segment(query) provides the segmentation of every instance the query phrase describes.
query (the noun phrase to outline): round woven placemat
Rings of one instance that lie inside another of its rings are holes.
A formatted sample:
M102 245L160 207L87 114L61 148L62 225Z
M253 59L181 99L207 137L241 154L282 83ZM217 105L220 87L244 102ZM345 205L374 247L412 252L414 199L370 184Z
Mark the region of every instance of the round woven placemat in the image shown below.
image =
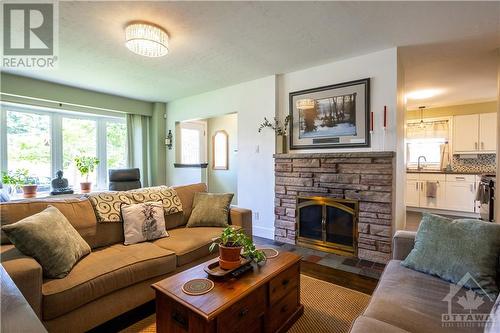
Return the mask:
M277 250L273 248L261 248L263 249L258 249L263 252L267 259L271 259L277 257L279 253L278 250Z
M199 278L201 279L194 279L186 282L182 287L183 292L189 295L195 296L204 294L208 292L214 288L214 284L211 280L203 278Z

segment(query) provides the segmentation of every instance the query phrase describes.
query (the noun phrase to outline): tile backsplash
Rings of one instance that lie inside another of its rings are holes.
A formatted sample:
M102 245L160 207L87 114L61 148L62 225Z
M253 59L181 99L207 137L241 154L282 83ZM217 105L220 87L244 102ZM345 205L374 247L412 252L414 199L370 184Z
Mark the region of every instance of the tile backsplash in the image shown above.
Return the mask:
M452 163L452 167L453 171L458 172L466 172L489 173L496 173L496 154L478 154L476 158L461 158L460 155L453 155Z

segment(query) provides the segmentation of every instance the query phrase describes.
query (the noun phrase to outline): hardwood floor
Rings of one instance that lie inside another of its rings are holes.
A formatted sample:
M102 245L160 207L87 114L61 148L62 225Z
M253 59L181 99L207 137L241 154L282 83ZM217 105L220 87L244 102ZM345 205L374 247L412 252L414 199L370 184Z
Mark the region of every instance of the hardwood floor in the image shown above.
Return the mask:
M368 277L357 274L344 271L306 261L301 261L301 273L305 275L325 281L370 295L371 296L377 285L378 280L373 278Z

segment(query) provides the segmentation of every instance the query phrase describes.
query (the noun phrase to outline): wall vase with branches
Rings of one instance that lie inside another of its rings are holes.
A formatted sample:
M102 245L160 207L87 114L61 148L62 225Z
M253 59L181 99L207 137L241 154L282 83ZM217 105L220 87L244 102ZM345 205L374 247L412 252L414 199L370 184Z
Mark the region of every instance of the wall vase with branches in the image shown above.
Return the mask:
M288 141L287 136L288 126L290 121L290 117L288 114L281 125L280 121L274 116L274 122L270 122L265 116L264 122L260 124L258 131L260 133L264 128L268 128L272 129L275 133L276 143L276 153L279 154L288 152Z

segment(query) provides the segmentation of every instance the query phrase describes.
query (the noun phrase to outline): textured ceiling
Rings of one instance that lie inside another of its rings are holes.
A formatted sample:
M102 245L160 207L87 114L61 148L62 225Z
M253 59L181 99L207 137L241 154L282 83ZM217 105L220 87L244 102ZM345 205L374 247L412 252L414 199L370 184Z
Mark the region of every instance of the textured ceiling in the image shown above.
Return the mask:
M14 72L18 74L94 90L151 101L166 101L207 91L269 75L283 73L392 47L401 46L409 90L438 84L444 86L455 85L457 90L452 97L463 95L462 101L495 97L496 73L491 73L491 61L483 61L481 57L487 56L500 44L499 33L500 2L426 2L211 2L61 2L59 10L59 69L50 71ZM144 58L129 52L124 46L123 27L132 20L143 20L155 23L165 28L171 37L169 55L161 58Z

